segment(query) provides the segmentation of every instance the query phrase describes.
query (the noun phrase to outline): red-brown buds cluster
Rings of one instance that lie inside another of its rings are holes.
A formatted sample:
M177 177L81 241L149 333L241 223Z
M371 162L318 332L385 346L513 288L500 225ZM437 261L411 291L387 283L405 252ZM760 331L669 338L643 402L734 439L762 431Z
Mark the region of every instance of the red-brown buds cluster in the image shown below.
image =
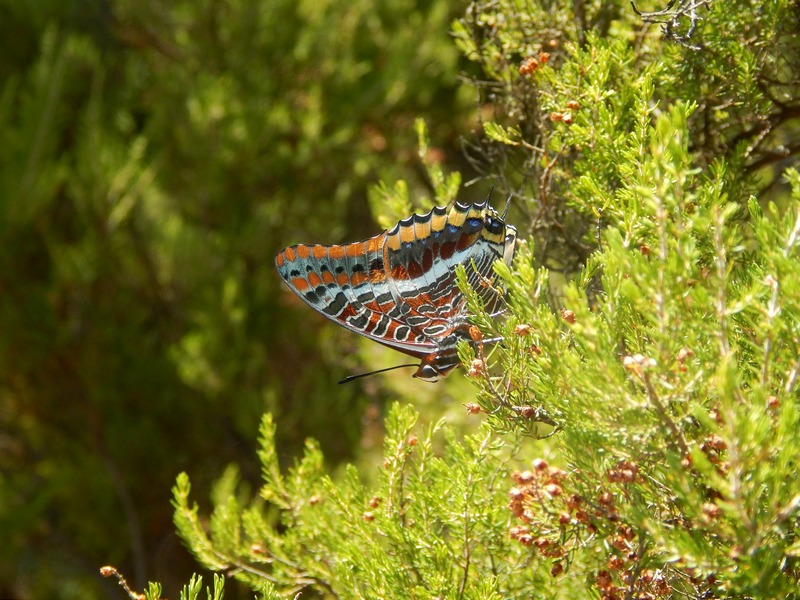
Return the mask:
M629 460L619 461L614 468L608 470L606 474L608 481L614 483L632 483L636 481L639 470L639 466L635 463Z
M483 375L485 370L485 364L483 360L478 358L472 360L470 367L467 374L470 377L479 377Z
M556 577L563 573L564 565L560 560L566 553L566 549L562 546L558 535L548 529L548 534L536 536L531 530L531 524L535 523L538 514L542 514L546 519L558 502L568 505L579 501L574 499L564 499L565 494L563 483L569 476L561 469L550 465L542 457L532 461L532 470L515 471L512 476L516 485L509 492L509 508L513 515L525 523L511 528L510 537L526 547L533 547L541 556L556 559L551 568L551 576ZM562 514L560 523L564 526L571 524L572 520L570 513L565 509Z
M524 76L533 74L538 67L545 64L549 61L550 54L546 52L540 52L537 58L532 56L525 59L519 68L519 73Z

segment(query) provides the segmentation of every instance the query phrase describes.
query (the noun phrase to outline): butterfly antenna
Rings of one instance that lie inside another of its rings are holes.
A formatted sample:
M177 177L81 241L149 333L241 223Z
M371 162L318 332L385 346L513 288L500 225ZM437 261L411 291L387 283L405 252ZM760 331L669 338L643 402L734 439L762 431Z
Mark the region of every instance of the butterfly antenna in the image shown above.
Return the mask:
M512 196L510 193L507 199L505 208L501 218L504 222L505 221L507 214L509 210L512 198Z
M341 384L347 383L360 378L377 374L401 368L412 367L416 367L419 365L413 364L403 364L390 367L372 371L354 375L349 376L339 381L338 383Z
M490 204L491 198L493 194L493 191L495 186L493 185L490 189L490 190L485 201L488 204Z

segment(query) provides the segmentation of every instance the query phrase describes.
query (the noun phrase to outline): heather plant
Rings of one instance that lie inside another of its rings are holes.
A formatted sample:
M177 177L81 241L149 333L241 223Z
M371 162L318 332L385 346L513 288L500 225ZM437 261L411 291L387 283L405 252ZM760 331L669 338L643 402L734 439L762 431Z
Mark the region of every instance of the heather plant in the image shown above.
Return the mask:
M796 43L788 25L798 18L787 3L750 4L680 3L675 14L616 4L476 2L453 27L458 46L481 70L472 80L484 102L482 130L468 145L469 155L515 199L511 219L523 233L514 264L495 266L508 295L502 315L488 315L458 274L484 341L460 349L474 396L463 401L470 419L481 422L480 434L459 435L454 424L411 428L418 418L410 409L395 405L388 419L384 461L376 479L349 469L338 478L323 473L315 444L286 474L276 469L270 448L272 420L261 425L264 484L259 500L237 500L231 475L206 528L189 498L188 480L182 475L174 489L178 530L202 562L229 571L255 588L266 580L284 596L309 588L324 597L569 598L793 598L800 583L797 536L800 494L795 474L800 456L798 398L800 299L800 174L784 167L796 157L793 140L796 73L785 50ZM381 186L375 196L393 211L409 205L403 183ZM428 168L437 194L447 196L450 177ZM726 33L738 26L752 33L743 44ZM660 31L646 24L660 18L669 26Z
M565 287L563 307L552 307L545 296L547 272L533 267L530 248L521 248L513 269L497 267L509 290L506 319L492 319L474 306L487 336L502 335L502 345L462 349L478 394L467 410L485 423L480 434L460 439L443 423L417 434L412 411L395 406L388 421L384 461L378 482L367 486L351 468L335 483L324 471L316 445L285 475L276 467L271 420L262 425L262 463L265 481L259 500L244 507L237 503L232 475L223 480L207 533L188 499L188 479L180 477L175 490L178 529L203 564L228 570L255 587L268 580L287 596L307 586L332 597L419 597L425 590L441 597L574 597L592 592L604 598L715 597L788 597L798 587L797 524L800 493L792 473L798 460L797 343L799 213L763 210L751 199L746 224L735 205L720 196L722 171L711 180L696 172L681 183L660 174L682 172L689 154L676 132L686 128L688 108L678 106L650 128L644 168L633 170L629 188L639 192L639 216L604 231L601 246L577 281ZM597 277L602 291L589 300L586 290ZM795 197L800 201L800 176L790 171Z

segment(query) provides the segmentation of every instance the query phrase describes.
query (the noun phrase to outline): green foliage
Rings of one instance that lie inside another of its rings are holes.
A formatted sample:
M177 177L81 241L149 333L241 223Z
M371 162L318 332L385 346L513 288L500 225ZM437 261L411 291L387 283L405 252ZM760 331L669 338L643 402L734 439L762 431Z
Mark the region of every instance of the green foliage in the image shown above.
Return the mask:
M192 464L195 485L205 489L228 462L246 463L244 452L267 408L282 417L281 448L290 457L310 432L326 445L333 463L358 447L364 399L356 386L333 387L337 374L358 366L352 343L284 295L271 258L280 247L302 241L342 241L375 232L366 204L367 185L382 176L403 177L419 188L427 184L413 172L414 119L426 117L441 155L458 161L456 134L472 109L455 90L458 56L446 33L459 6L442 1L374 3L349 1L303 2L90 0L85 2L7 0L0 3L0 31L6 41L0 61L0 124L4 134L0 152L0 442L0 597L94 597L103 594L94 565L113 563L140 587L156 569L183 577L190 557L169 551L172 528L164 493L178 470ZM164 581L167 595L177 596L176 581ZM243 478L257 479L257 468L243 468Z
M185 541L208 565L219 558L202 550L227 548L226 568L254 586L265 577L286 593L310 586L326 597L425 597L795 598L799 584L800 489L794 479L800 457L800 398L798 394L800 307L800 174L785 171L792 195L765 166L778 167L777 146L797 128L782 111L795 101L781 96L795 77L776 53L793 44L786 22L794 17L785 2L764 4L762 20L746 2L726 21L730 8L714 2L690 41L666 47L658 32L641 30L640 16L622 3L519 4L502 2L475 3L453 27L458 46L482 71L473 81L489 106L472 153L477 163L490 164L529 219L515 222L532 237L520 245L512 268L498 262L496 269L508 292L508 306L501 319L486 314L461 271L457 275L486 342L459 349L478 397L466 407L485 422L480 434L461 438L441 423L409 443L414 413L395 407L389 420L383 470L375 485L364 484L352 468L336 479L324 475L314 444L286 476L279 470L269 443L274 434L267 420L262 453L266 485L259 501L238 509L217 501L208 534L186 499L187 487L179 481L176 518ZM744 19L752 36L722 57L719 48L733 42L725 28ZM396 209L408 210L409 188L401 183L380 192ZM720 131L702 129L722 96L731 108ZM243 568L261 561L268 566L260 576ZM724 61L738 61L725 82ZM691 63L694 70L682 80L675 76ZM573 276L553 284L557 270Z
M687 172L685 143L686 107L678 106L651 126L645 140L649 151L630 174L637 180L620 191L639 211L604 232L602 246L580 279L566 288L564 310L554 311L544 298L546 272L533 268L530 249L522 247L512 269L497 265L510 293L507 320L492 320L473 302L478 324L493 324L506 341L487 357L480 346L469 374L479 389L477 404L489 418L481 433L461 439L440 423L416 435L417 414L396 404L388 418L383 468L375 486L365 485L352 467L336 482L326 475L317 445L309 443L303 458L283 475L274 448L275 426L269 416L263 422L261 459L265 484L257 502L235 500L235 479L226 475L207 529L188 500L188 477L181 476L175 489L176 523L183 538L204 566L227 570L255 588L267 579L288 596L308 587L327 597L557 597L570 598L594 592L606 597L791 597L800 582L797 554L800 490L793 482L800 455L796 434L800 425L797 385L800 300L800 212L779 213L773 205L764 213L752 199L748 224L733 220L739 208L719 194L725 176L720 168L711 179ZM548 454L558 467L536 458L527 470L516 470L522 448ZM591 303L585 289L599 276L602 290ZM539 443L536 426L542 422L556 427ZM791 171L794 198L800 201L800 175Z
M221 575L214 575L213 582L213 589L205 587L205 596L201 595L203 590L203 580L201 576L193 575L188 584L184 585L180 592L180 600L200 600L204 598L208 600L222 600L225 596L225 578ZM279 597L271 583L265 582L258 591L260 595L258 600L278 600ZM152 582L144 594L145 600L158 600L162 598L160 586Z
M800 581L796 552L800 489L791 483L800 455L795 433L800 425L797 384L800 220L797 210L781 215L772 204L765 215L754 200L750 201L751 221L746 224L734 220L740 209L721 193L727 175L720 166L709 179L688 169L684 138L687 111L679 105L669 114L661 116L647 134L645 156L632 159L628 177L615 199L628 204L623 219L603 232L602 250L595 254L580 280L567 287L560 315L530 291L546 286L525 250L518 255L514 271L498 268L509 289L509 318L488 334L503 336L507 342L488 362L479 352L476 380L482 392L478 402L484 410L513 430L524 411L544 410L559 430L548 442L569 468L557 482L522 481L519 515L534 536L559 545L570 568L592 558L577 575L636 593L658 593L654 578L675 593L735 597L785 597ZM586 291L599 276L601 290L591 303ZM542 497L547 485L558 485L557 493Z
M607 213L614 191L624 183L618 169L629 163L625 155L648 152L643 140L652 118L680 101L691 108L686 136L694 168L710 168L720 158L740 176L728 178L728 196L742 206L754 184L769 192L780 186L781 173L800 150L797 141L798 90L800 86L796 31L800 17L790 2L712 2L700 10L693 38L683 45L664 43L659 30L646 26L628 2L568 3L477 2L453 27L458 46L481 71L471 79L487 109L482 112L485 137L470 147L473 160L517 199L536 242L536 260L555 271L576 274L597 246L596 229L619 216ZM649 2L636 4L640 11L664 9ZM677 3L678 9L694 3Z
M0 123L5 134L0 161L0 421L3 431L0 458L0 595L98 598L99 583L80 575L86 565L119 564L143 588L148 569L183 572L157 551L168 528L162 491L183 464L203 497L215 473L225 472L211 494L211 518L189 501L188 475L175 485L175 523L200 563L228 573L267 599L309 590L328 597L798 597L798 441L800 174L787 168L798 157L798 12L789 0L704 3L694 17L687 3L622 2L473 2L465 12L447 2L171 2L7 2L0 4L0 28L8 42L1 60ZM487 342L460 348L469 376L422 389L419 382L363 381L376 404L365 414L363 388L330 386L336 375L363 362L354 341L282 294L270 258L278 248L297 241L341 242L376 233L366 209L368 184L382 180L368 200L387 226L417 208L450 202L475 170L514 200L510 218L522 239L513 266L496 266L509 295L503 317L488 316L465 289ZM383 467L327 473L320 446L334 463L380 435L378 404L388 397L400 400L388 417ZM450 408L464 402L481 431L466 436L460 420L425 428L403 401L424 396ZM247 490L258 475L244 452L264 411L276 416L261 422L263 486L256 499ZM320 440L285 469L309 432ZM182 591L186 599L203 595L198 577ZM216 577L207 598L222 596L222 579ZM459 65L475 90L456 84ZM146 596L161 597L160 585L150 584ZM361 418L373 428L359 440Z
M416 411L395 404L388 415L383 467L375 486L364 484L352 467L335 483L324 471L319 447L310 442L302 458L284 474L280 470L275 451L275 426L269 414L262 421L261 457L264 479L260 499L243 505L234 497L232 485L223 501L216 502L207 533L190 501L188 476L181 474L174 489L177 528L200 562L211 568L231 570L235 577L256 587L266 580L274 583L288 597L307 587L327 597L381 597L504 598L529 596L543 585L542 574L530 568L531 553L508 537L510 515L505 505L509 464L514 452L488 429L459 441L451 428L438 423L421 432Z

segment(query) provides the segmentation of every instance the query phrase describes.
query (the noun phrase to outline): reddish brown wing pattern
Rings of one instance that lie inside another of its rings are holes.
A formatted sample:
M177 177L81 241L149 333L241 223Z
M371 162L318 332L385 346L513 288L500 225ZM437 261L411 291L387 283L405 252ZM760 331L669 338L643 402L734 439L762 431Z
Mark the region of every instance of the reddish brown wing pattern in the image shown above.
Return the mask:
M506 224L486 201L469 205L455 203L450 209L438 207L425 214L416 214L402 220L389 230L363 241L345 245L321 246L294 245L278 253L275 260L279 274L289 287L311 307L348 329L422 360L414 376L429 381L437 381L459 364L456 347L459 339L469 340L465 301L455 282L455 265L464 265L471 285L491 310L498 301L497 293L486 282L495 280L491 265L499 258L510 264L516 240L516 228Z

